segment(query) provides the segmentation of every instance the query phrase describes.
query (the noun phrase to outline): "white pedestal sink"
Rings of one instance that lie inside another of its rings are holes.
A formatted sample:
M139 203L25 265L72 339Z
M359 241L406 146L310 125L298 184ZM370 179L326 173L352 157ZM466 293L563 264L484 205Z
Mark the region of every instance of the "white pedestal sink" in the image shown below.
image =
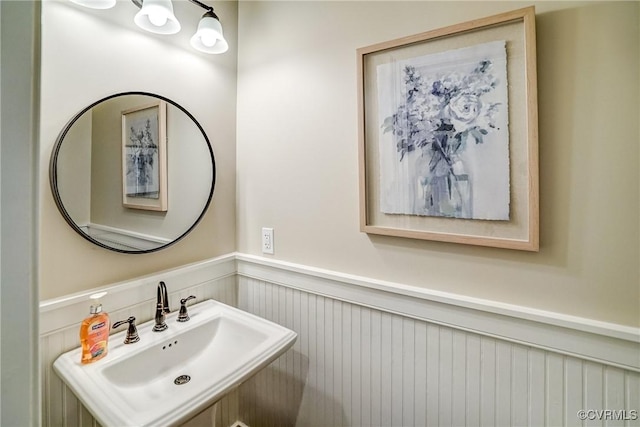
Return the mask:
M103 427L144 426L168 426L180 424L220 399L227 393L273 361L293 345L297 336L295 332L269 321L213 300L207 300L189 307L190 320L184 323L176 322L177 312L167 315L166 322L170 329L162 332L152 332L154 320L138 326L140 341L134 344L123 345L125 331L111 336L108 356L89 365L81 365L79 348L61 355L54 363L54 370Z

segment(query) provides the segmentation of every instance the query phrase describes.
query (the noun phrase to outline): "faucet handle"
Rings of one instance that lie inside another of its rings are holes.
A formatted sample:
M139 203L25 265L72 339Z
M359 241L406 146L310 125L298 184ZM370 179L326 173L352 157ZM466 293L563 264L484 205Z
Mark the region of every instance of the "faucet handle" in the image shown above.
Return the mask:
M136 318L134 316L130 316L128 319L120 321L115 322L112 327L114 329L119 327L127 323L129 324L125 340L124 339L124 344L130 344L138 342L140 340L135 323Z
M196 297L192 295L188 297L180 300L181 305L179 313L177 320L179 322L185 322L189 320L190 318L188 314L186 305L187 301L197 298Z

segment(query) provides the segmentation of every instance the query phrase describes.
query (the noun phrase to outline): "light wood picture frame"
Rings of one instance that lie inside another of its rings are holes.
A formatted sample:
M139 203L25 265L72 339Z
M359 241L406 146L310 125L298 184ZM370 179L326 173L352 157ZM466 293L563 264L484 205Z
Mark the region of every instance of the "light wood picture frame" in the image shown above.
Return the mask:
M538 127L535 28L535 8L529 7L357 49L359 145L360 230L372 234L531 251L539 251Z
M167 173L167 132L166 128L167 118L167 104L164 100L122 111L122 194L123 206L126 208L165 212L168 208Z

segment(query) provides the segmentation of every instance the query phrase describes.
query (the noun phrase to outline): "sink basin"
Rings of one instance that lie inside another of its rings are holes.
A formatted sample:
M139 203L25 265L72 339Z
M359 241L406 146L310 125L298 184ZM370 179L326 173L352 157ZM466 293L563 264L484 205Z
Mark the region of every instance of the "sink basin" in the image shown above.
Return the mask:
M81 348L62 354L53 364L55 371L102 426L151 426L180 424L219 400L227 393L273 361L293 345L297 336L293 331L266 320L213 300L207 300L189 307L190 320L184 323L176 322L177 311L166 317L167 331L152 332L154 320L138 326L139 343L124 345L125 330L111 336L108 356L86 366L80 363Z

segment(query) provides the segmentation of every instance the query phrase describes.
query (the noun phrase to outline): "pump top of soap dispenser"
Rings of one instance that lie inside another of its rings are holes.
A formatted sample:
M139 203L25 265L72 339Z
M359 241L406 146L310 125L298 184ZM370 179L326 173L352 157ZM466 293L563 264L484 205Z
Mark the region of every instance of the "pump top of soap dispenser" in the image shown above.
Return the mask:
M102 312L102 305L100 301L100 299L104 297L107 293L106 291L102 292L101 292L90 295L91 304L90 309L90 314L97 314L101 312Z

